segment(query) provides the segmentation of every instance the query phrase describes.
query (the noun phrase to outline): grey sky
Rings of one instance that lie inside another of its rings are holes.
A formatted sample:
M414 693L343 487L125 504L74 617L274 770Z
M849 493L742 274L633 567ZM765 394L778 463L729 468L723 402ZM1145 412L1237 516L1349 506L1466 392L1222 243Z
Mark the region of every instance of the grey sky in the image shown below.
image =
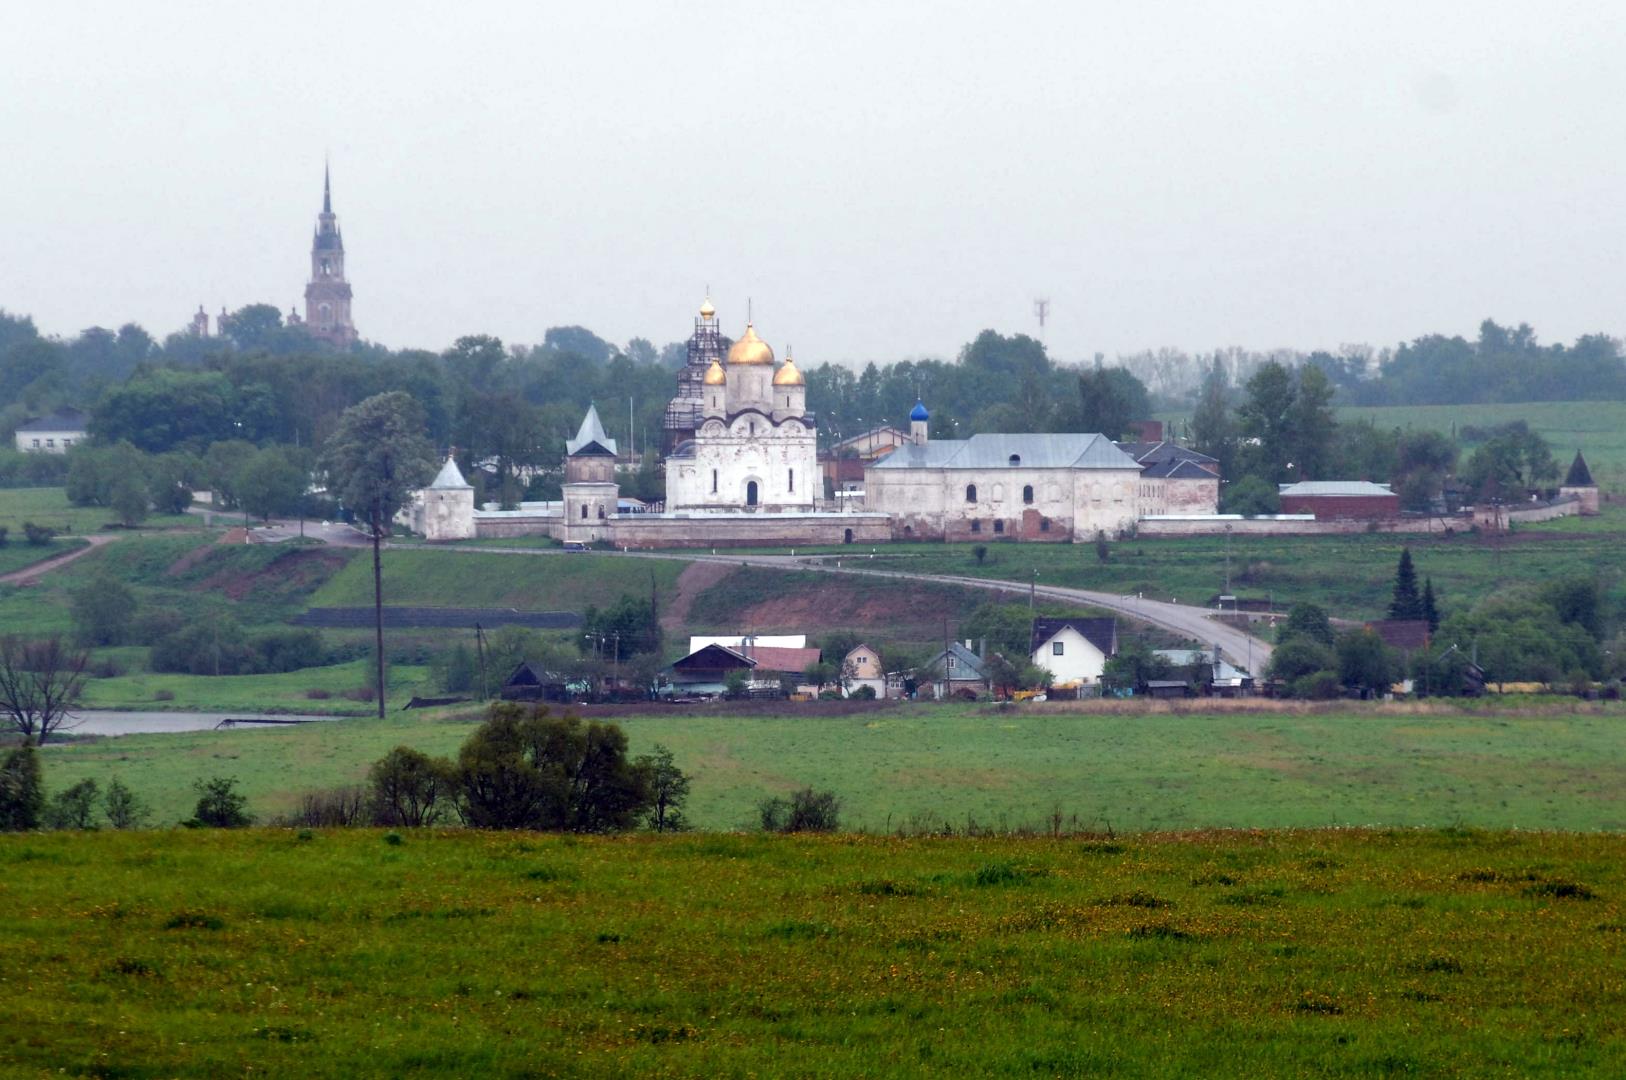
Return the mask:
M56 334L133 319L159 335L181 327L195 308L300 302L325 150L330 152L359 330L382 344L439 348L472 331L530 343L549 325L578 322L613 340L682 338L708 281L728 332L737 333L752 295L762 336L807 363L949 355L983 327L1034 332L1033 297L1053 300L1048 342L1058 359L1159 347L1385 345L1434 329L1471 334L1481 317L1531 321L1546 341L1597 330L1624 333L1626 18L1613 3L1298 3L702 4L16 3L1 14L0 121L10 152L0 185L0 304Z

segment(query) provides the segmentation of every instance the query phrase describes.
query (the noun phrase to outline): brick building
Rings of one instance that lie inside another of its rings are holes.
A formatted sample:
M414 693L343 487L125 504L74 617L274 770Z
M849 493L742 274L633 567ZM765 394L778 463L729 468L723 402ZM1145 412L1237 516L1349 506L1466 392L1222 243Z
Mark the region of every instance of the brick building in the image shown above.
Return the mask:
M1397 519L1400 513L1399 498L1388 485L1362 481L1303 481L1279 486L1280 512L1284 514L1314 514L1317 521L1352 520L1380 521Z

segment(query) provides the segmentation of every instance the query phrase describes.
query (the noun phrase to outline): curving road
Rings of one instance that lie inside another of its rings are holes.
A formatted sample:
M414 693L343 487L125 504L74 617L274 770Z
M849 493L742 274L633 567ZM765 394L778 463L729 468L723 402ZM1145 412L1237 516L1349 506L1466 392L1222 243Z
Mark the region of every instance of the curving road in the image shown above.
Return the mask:
M1203 608L1082 589L1040 585L1032 591L1038 596L1101 608L1174 632L1210 648L1217 644L1227 661L1252 673L1262 672L1269 661L1273 647L1262 639L1210 617L1215 613ZM1028 582L850 566L831 556L805 558L790 556L685 554L629 551L600 553L619 557L717 563L923 581L1000 592L1028 593L1030 586ZM435 550L495 554L570 557L570 553L555 549L482 547L478 548L444 547Z

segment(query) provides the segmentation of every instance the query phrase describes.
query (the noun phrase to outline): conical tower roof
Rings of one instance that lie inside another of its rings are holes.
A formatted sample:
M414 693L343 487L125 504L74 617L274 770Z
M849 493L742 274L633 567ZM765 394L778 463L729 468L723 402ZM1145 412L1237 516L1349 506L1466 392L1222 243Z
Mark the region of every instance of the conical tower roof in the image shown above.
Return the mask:
M1566 476L1563 486L1568 487L1585 487L1596 486L1581 452L1578 450Z
M575 438L566 441L567 455L574 456L583 453L617 455L616 441L608 437L594 405L590 405Z
M471 485L467 483L456 464L453 456L449 454L444 465L430 485L431 489L443 490L450 489L470 489Z

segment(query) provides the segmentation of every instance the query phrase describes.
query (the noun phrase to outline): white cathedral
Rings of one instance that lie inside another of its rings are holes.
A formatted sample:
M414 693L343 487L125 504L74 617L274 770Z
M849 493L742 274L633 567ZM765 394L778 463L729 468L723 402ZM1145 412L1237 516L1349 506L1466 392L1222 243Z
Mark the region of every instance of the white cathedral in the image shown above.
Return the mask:
M748 321L743 335L729 348L725 361L711 356L700 382L698 408L688 403L697 423L692 435L673 446L666 457L667 511L672 512L718 511L735 512L813 512L823 498L817 455L815 416L806 412L806 381L790 356L776 368L773 350ZM695 339L704 340L718 336L716 312L709 299L701 306Z
M664 415L666 494L664 509L621 499L616 479L617 446L590 405L575 437L567 440L562 500L521 504L515 511L475 506L472 490L451 458L406 514L411 528L432 540L547 535L566 542L656 548L771 544L806 545L990 537L1050 542L1087 541L1099 534L1117 536L1156 515L1214 515L1220 483L1216 461L1169 442L1117 443L1100 434L980 434L965 440L930 440L926 406L916 404L907 442L865 468L867 508L831 510L823 506L823 477L817 454L817 416L806 408L806 379L788 354L781 365L748 318L742 337L727 348L710 298L701 305L677 387Z

